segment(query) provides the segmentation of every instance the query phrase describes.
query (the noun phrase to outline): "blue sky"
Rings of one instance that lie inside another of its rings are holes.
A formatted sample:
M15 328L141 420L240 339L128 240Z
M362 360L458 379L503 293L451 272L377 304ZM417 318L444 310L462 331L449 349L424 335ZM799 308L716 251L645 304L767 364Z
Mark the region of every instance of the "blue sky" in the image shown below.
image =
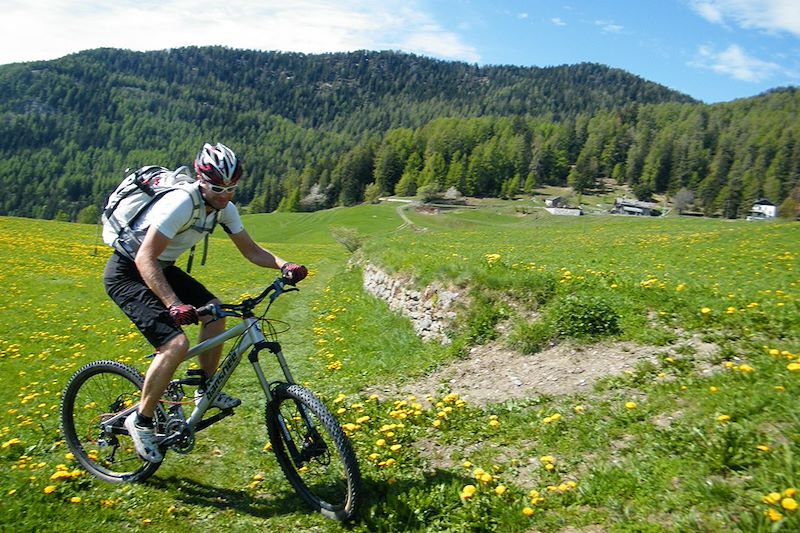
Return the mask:
M800 0L419 0L47 0L0 0L0 64L54 58L78 51L100 47L153 50L192 45L221 45L237 48L315 53L360 50L400 50L437 58L486 65L551 66L592 61L618 68L712 104L756 95L777 86L800 85Z

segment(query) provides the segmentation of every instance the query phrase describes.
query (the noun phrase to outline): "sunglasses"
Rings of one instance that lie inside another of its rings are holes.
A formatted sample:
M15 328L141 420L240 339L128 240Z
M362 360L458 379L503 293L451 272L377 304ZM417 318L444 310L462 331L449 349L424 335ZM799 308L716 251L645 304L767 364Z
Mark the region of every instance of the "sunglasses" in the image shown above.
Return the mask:
M236 190L237 184L225 187L216 185L208 184L208 188L213 192L218 194L232 192Z

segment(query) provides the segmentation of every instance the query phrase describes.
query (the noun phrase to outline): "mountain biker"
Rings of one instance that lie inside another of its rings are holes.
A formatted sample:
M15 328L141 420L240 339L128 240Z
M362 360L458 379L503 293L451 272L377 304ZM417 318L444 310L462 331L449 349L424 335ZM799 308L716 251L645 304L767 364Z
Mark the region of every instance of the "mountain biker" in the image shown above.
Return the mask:
M155 408L177 368L188 352L190 342L180 326L200 323L199 342L217 335L225 330L224 318L212 322L211 317L199 317L195 308L220 301L199 282L174 264L179 256L198 242L218 221L243 256L256 265L281 270L283 276L293 285L307 276L307 267L285 261L256 243L244 229L237 209L231 200L242 173L242 166L234 152L220 142L215 145L205 143L194 161L197 182L204 204L198 224L188 230L177 233L194 216L192 198L183 192L171 191L153 205L138 224L147 231L133 261L115 251L104 269L104 285L108 294L156 349L156 356L146 372L139 408L125 419L125 425L141 459L159 463L164 457L158 446L153 420ZM222 351L221 345L199 355L200 366L209 379L216 371ZM212 406L222 409L237 407L242 401L220 392ZM198 402L204 391L198 390L194 399Z

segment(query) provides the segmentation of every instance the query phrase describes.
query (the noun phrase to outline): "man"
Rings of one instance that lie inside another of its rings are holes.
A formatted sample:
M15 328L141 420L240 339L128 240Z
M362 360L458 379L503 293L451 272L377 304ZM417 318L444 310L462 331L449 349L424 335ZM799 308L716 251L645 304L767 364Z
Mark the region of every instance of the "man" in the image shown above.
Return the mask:
M231 199L242 173L242 167L235 154L221 142L215 145L205 143L194 163L199 189L204 204L198 222L188 230L181 231L194 216L193 198L184 191L171 191L158 200L137 223L137 230L146 231L134 261L117 251L106 264L104 282L107 293L156 349L156 356L146 373L139 408L124 421L140 458L152 462L160 462L163 458L155 433L153 419L155 408L180 363L184 360L189 348L189 341L180 326L201 322L199 342L214 336L225 330L225 320L211 321L210 317L198 317L196 308L211 303L221 303L202 284L174 265L175 260L205 236L218 221L244 257L262 267L279 269L293 285L307 276L306 267L287 262L255 243L243 227L238 211ZM208 350L199 356L200 365L208 378L216 372L222 351L220 346ZM221 392L212 406L223 409L236 407L242 402Z

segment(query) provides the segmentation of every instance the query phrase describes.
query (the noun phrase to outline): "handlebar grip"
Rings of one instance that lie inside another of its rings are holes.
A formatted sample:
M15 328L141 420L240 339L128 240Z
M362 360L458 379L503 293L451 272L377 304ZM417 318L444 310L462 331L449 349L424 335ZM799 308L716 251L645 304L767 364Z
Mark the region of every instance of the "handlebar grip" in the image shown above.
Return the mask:
M204 306L197 308L196 309L198 316L211 316L213 320L217 320L221 315L221 310L217 304L211 303Z

